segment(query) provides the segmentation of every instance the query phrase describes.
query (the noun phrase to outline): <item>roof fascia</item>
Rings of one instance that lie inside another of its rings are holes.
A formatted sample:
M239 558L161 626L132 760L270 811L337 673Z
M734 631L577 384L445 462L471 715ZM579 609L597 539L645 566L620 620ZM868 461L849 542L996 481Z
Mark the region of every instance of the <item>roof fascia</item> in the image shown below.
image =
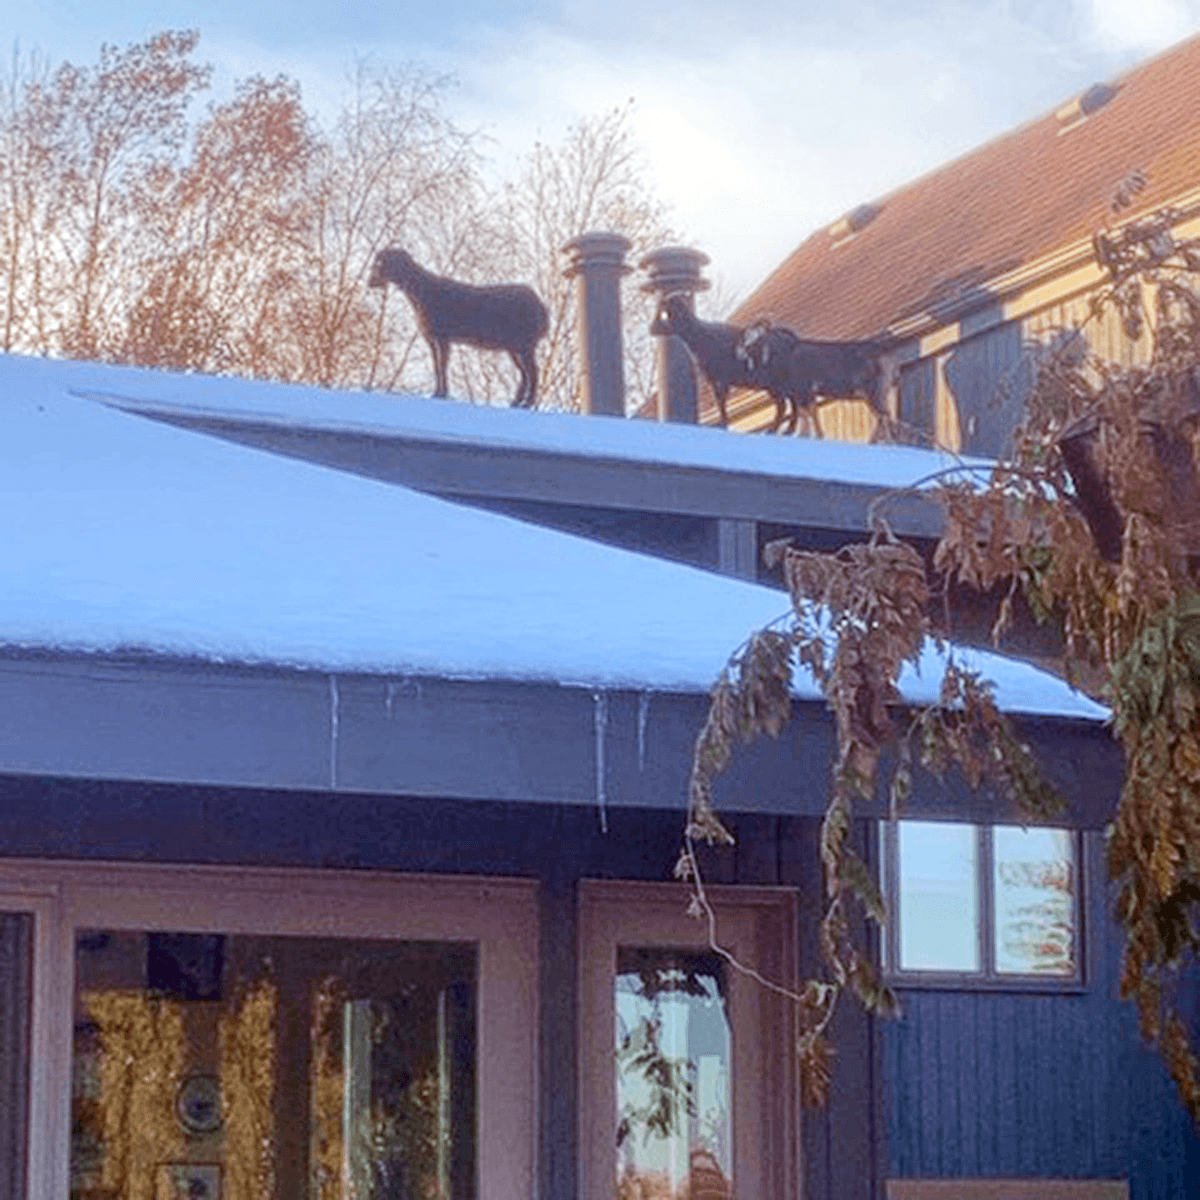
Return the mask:
M50 655L13 655L0 661L0 774L214 786L512 802L673 809L684 812L694 741L708 708L704 695L620 690L599 693L590 687L516 682L357 676L154 660L118 660ZM823 814L834 751L834 726L823 702L797 702L787 734L742 748L717 783L717 802L727 811L804 815ZM1099 829L1111 816L1121 776L1119 751L1105 728L1098 723L1042 717L1017 722L1022 736L1040 752L1069 802L1064 823ZM961 820L1016 819L1016 813L998 813L996 797L925 777L917 779L906 812ZM887 798L882 794L861 816L886 816Z
M921 538L940 537L944 518L936 501L917 494L864 483L728 470L696 465L644 462L532 449L483 446L394 433L303 429L261 421L191 415L141 404L129 409L164 423L455 500L524 500L553 504L767 522L856 533L869 529L872 506L888 495L890 524L897 534Z

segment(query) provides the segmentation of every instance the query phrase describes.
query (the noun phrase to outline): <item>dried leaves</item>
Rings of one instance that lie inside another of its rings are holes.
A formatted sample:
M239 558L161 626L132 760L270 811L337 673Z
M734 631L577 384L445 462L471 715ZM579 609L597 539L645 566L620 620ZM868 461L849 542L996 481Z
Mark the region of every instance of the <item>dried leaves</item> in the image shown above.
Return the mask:
M1183 968L1194 963L1200 944L1200 596L1200 435L1200 304L1192 274L1200 269L1200 244L1175 240L1176 213L1165 211L1096 237L1097 260L1109 271L1112 286L1092 304L1092 317L1114 303L1130 339L1152 336L1148 362L1127 368L1087 357L1078 334L1039 354L1034 387L1012 461L995 470L985 489L946 491L947 531L938 552L938 565L976 587L1007 581L1025 595L1035 613L1061 618L1065 630L1064 663L1069 676L1101 678L1127 764L1117 817L1109 830L1108 869L1118 885L1117 917L1126 933L1120 992L1136 1002L1143 1036L1156 1042L1192 1116L1200 1121L1200 1085L1195 1054L1175 1008ZM1008 781L1035 808L1039 797L1027 784L1025 755L999 742Z
M1156 1042L1190 1112L1200 1121L1200 1074L1187 1029L1174 1010L1181 971L1200 951L1200 460L1200 301L1191 274L1200 270L1200 243L1178 242L1172 232L1179 214L1164 212L1096 236L1097 259L1110 273L1111 285L1092 305L1091 318L1114 303L1131 340L1152 335L1148 362L1131 368L1098 361L1087 353L1086 329L1065 332L1051 345L1030 348L1034 381L1011 461L999 465L985 483L943 486L946 525L933 570L969 588L1007 592L993 634L1001 635L1019 594L1036 617L1062 625L1064 670L1070 679L1101 680L1128 766L1120 806L1109 836L1109 870L1119 887L1117 915L1126 932L1121 991L1137 1003L1143 1034ZM783 729L790 713L789 688L796 665L812 671L837 722L838 749L820 843L827 899L818 937L827 978L810 980L793 998L799 1017L799 1053L805 1101L820 1104L827 1094L833 1058L827 1029L839 995L848 987L872 1013L893 1011L895 1003L855 930L862 917L882 921L883 905L871 874L849 843L855 803L874 796L882 751L896 754L890 790L892 813L903 809L918 765L939 776L954 768L973 786L989 785L1033 818L1051 816L1062 803L1042 778L1035 757L998 712L990 684L951 661L938 704L901 722L895 681L905 661L915 661L929 633L930 582L921 557L881 527L869 541L831 555L803 552L781 542L767 548L767 561L781 566L794 608L787 625L755 635L732 660L714 690L709 717L697 743L681 874L701 890L690 839L730 840L714 809L712 786L736 745Z

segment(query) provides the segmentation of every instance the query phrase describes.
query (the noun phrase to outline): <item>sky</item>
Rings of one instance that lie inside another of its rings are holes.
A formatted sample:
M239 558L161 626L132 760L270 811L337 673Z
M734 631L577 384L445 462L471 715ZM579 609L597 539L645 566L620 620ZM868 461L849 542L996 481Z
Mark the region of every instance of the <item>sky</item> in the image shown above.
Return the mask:
M614 0L586 3L575 0L390 0L126 0L112 8L87 0L5 0L4 32L14 48L58 62L92 63L102 41L124 45L163 29L200 29L199 59L217 67L218 86L252 74L289 74L301 83L310 110L335 112L356 62L388 67L416 62L454 77L449 109L461 125L486 131L498 172L510 167L536 140L556 141L572 121L633 101L632 123L657 193L671 208L682 239L711 256L710 274L728 303L745 297L813 230L1139 62L1200 29L1200 0L819 0Z

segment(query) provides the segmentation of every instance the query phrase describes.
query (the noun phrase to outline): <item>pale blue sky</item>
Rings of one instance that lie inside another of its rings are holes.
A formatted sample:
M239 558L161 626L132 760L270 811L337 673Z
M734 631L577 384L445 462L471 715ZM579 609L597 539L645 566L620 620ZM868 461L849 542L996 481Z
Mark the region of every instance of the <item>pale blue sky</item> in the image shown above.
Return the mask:
M201 30L200 60L214 63L223 79L283 71L299 78L310 106L332 110L356 59L386 64L419 61L457 77L451 110L466 126L487 128L500 165L525 151L535 137L554 140L572 119L635 99L634 124L657 185L690 241L713 256L713 271L728 293L744 295L813 229L1200 29L1200 0L925 0L921 3L681 0L559 0L530 4L476 0L358 0L128 0L108 8L89 0L5 0L4 35L24 51L37 50L50 61L92 62L101 41L125 44L167 27Z

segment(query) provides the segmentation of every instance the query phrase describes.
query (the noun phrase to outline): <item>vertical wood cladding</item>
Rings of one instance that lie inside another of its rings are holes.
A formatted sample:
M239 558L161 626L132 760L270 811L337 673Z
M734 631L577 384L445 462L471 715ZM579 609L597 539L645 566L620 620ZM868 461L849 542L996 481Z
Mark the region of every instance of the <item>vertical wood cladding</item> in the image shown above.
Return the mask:
M1156 1054L1140 1045L1133 1008L1115 1000L1120 951L1104 883L1102 834L1085 834L1086 988L1081 994L1045 994L904 989L904 1019L882 1024L883 1082L888 1118L889 1173L895 1177L1047 1176L1129 1178L1131 1200L1165 1200L1200 1195L1200 1144Z
M936 426L936 361L932 358L925 358L901 367L899 382L898 417L900 428L899 438L901 442L924 446L931 444Z
M1021 327L1018 322L1007 322L960 342L947 357L944 370L950 394L944 400L956 407L962 454L997 457L1011 452L1011 433L1021 417L1031 384L1031 365L1024 360Z
M0 1200L23 1200L25 1182L29 1075L29 1054L32 916L24 913L0 913Z
M1086 989L1081 995L906 991L903 1020L872 1023L850 999L839 1007L836 1075L827 1111L803 1113L800 1129L804 1200L875 1200L886 1176L1130 1176L1133 1200L1153 1200L1200 1195L1200 1146L1155 1055L1139 1045L1132 1011L1114 1000L1119 947L1107 914L1100 835L1087 835ZM11 778L0 781L7 816L0 854L114 859L536 876L540 881L540 1193L544 1200L575 1200L578 1175L576 882L582 878L668 880L679 848L683 811L608 809L606 834L594 807L535 805ZM706 877L715 882L792 886L798 890L801 972L813 971L820 958L815 935L822 902L818 817L730 816L737 846L704 855ZM8 1200L22 1164L25 1065L18 1050L28 1044L28 925L0 917L0 1190ZM854 835L866 852L874 843L862 821Z

